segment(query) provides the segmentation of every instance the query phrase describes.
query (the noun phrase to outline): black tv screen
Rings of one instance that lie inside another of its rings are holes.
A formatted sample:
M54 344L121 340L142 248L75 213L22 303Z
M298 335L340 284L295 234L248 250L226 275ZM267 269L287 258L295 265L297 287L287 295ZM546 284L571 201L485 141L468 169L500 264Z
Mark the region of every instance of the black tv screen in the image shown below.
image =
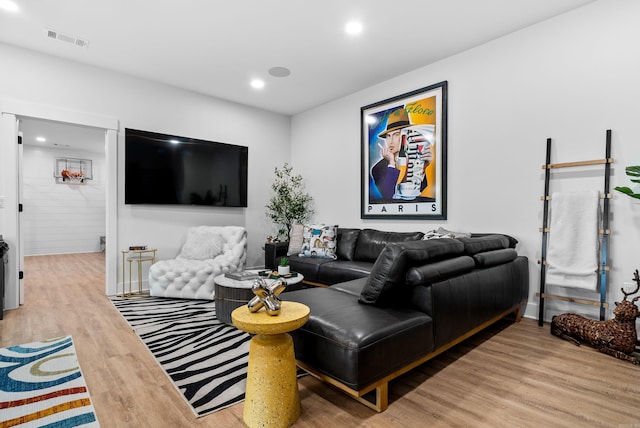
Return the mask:
M248 147L125 128L125 204L170 204L242 207L247 207L247 175Z

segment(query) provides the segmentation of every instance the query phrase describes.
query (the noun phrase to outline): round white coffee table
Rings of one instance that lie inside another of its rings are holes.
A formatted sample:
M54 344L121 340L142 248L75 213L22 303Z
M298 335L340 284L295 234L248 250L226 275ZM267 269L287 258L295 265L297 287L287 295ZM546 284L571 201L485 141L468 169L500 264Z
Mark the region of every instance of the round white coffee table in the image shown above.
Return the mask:
M216 310L216 317L222 322L228 324L232 324L231 313L237 308L248 303L254 296L252 290L252 286L255 279L245 280L237 280L227 277L223 274L214 278L214 295ZM283 277L288 285L296 284L303 281L304 277L302 274L293 272L291 276ZM271 277L261 276L269 285L276 281L277 277ZM249 270L249 272L263 272L266 270L262 269L260 270Z

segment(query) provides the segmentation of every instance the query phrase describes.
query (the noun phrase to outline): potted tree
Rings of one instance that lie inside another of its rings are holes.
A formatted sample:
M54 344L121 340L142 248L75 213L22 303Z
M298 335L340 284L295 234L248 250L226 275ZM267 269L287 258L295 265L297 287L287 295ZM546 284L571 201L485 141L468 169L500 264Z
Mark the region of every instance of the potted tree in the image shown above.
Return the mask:
M275 177L271 186L272 194L266 206L266 214L278 228L278 233L277 238L287 242L292 224L297 223L301 223L308 219L313 212L312 203L312 197L304 191L303 179L301 175L294 175L292 167L286 162L282 168L275 167Z
M640 183L640 166L628 166L625 170L627 177L628 175L633 183ZM635 191L629 187L623 186L616 186L615 190L619 191L633 198L640 199L640 193L633 192Z

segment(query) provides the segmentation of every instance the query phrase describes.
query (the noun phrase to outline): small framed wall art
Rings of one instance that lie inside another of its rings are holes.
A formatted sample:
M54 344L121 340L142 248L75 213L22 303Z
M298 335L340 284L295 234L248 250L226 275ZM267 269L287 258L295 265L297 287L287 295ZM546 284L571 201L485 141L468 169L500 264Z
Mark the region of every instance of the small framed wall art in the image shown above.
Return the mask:
M362 165L361 218L446 219L447 111L447 81L439 83L366 106L361 108L361 158Z

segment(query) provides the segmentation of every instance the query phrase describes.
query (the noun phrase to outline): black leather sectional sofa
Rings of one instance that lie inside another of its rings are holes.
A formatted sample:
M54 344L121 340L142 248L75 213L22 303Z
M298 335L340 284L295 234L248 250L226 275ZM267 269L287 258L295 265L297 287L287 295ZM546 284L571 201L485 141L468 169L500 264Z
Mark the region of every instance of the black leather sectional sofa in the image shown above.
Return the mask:
M419 235L398 234L386 242L373 238L395 233L362 230L370 254L380 248L373 262L357 255L358 241L352 253L347 245L341 251L340 244L348 233L356 234L355 229L342 230L342 240L338 240L338 252L355 254L350 260L302 260L300 265L292 263L292 268L310 276L315 282L326 281L334 285L326 287L314 287L283 293L280 297L284 300L300 302L310 307L310 318L304 326L292 333L298 365L315 376L337 387L377 411L384 411L388 404L388 382L398 376L421 364L500 319L513 313L518 321L524 311L528 296L529 280L527 258L516 255L515 239L502 235L473 236L469 238L421 240ZM341 262L350 269L339 268Z

